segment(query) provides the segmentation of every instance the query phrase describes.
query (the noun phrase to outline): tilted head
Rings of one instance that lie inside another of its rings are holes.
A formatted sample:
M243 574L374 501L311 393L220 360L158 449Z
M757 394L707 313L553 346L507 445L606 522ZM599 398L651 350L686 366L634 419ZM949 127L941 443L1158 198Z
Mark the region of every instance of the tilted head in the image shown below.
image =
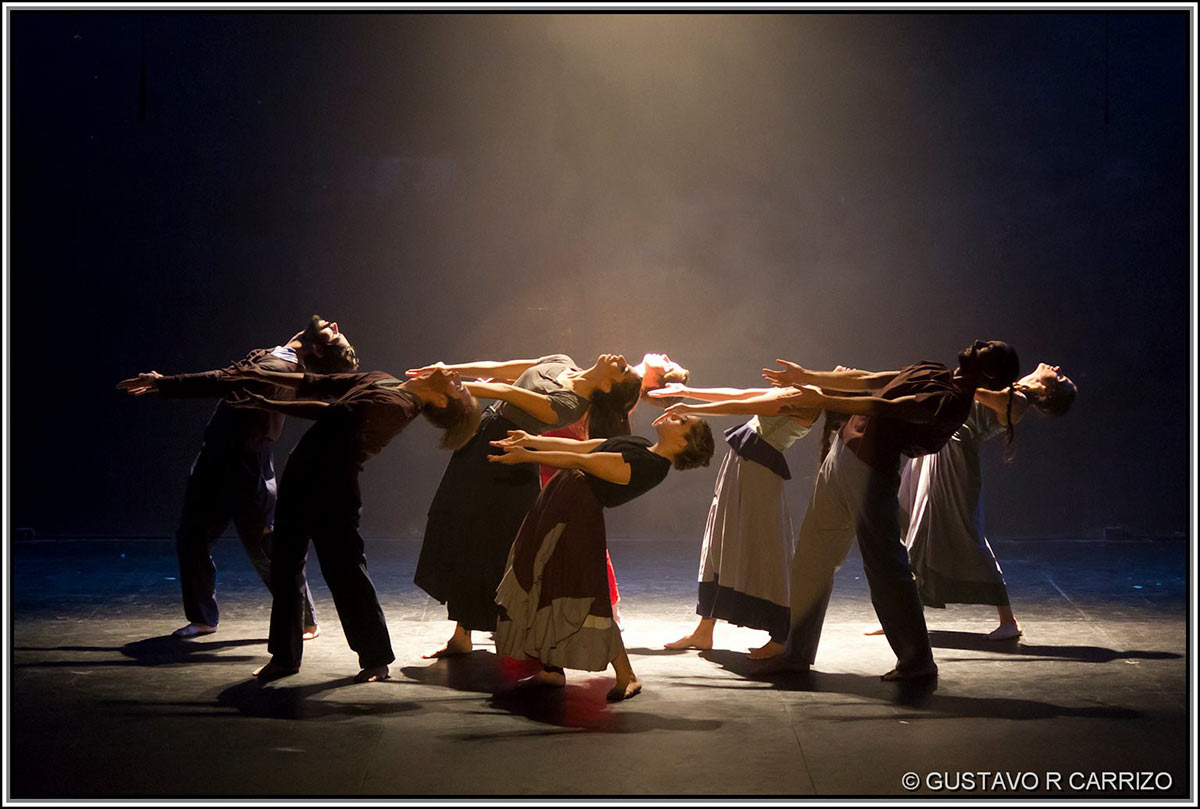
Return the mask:
M1060 416L1069 411L1077 395L1077 388L1074 382L1061 371L1059 366L1040 363L1034 371L1017 381L1016 387L1025 393L1032 405L1041 413L1048 416Z
M690 376L690 371L678 363L671 360L668 355L659 353L648 353L643 356L640 366L642 373L642 387L643 391L660 388L669 383L686 383Z
M327 320L317 315L313 315L306 327L297 337L301 345L299 353L306 369L318 373L344 373L356 370L359 364L356 352L346 336L342 334L336 322Z
M652 422L658 433L658 446L672 461L674 468L678 470L685 470L709 465L715 450L715 444L710 426L705 420L693 415L687 415L665 413Z
M588 416L588 434L590 438L604 438L630 434L629 414L637 403L642 383L641 377L627 364L623 356L616 354L601 354L590 371L596 371L596 385L591 394Z
M481 410L476 399L463 386L458 373L438 368L423 373L407 381L406 388L421 398L424 404L421 412L429 422L444 431L440 444L443 449L456 450L466 444L477 430L481 417Z
M958 358L958 368L965 376L972 377L978 387L998 391L1007 388L1016 381L1019 373L1019 358L1014 348L1005 342L996 340L986 341L977 340L960 352Z

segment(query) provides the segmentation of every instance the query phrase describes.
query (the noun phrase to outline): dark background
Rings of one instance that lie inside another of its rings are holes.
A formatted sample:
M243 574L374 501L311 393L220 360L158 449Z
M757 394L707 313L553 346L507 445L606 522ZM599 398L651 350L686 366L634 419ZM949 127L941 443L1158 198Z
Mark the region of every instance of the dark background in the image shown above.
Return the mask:
M988 525L993 536L1084 536L1118 525L1137 535L1186 531L1190 510L1189 24L1186 13L555 15L33 12L11 12L10 497L13 525L45 535L172 535L187 471L213 402L133 400L113 389L118 379L152 368L167 373L206 369L287 339L314 311L339 321L369 368L399 371L434 360L510 359L566 350L585 366L600 351L665 351L691 368L695 384L754 386L777 355L818 367L894 368L925 357L953 365L957 349L976 337L1011 341L1029 371L1039 359L1062 365L1081 388L1075 410L1057 422L1030 417L1019 425L1016 461L1002 465L999 439L985 449ZM366 467L364 533L417 537L446 459L421 421ZM609 515L613 535L700 538L722 447L709 469L674 475L655 492ZM802 516L817 458L815 435L791 449L793 517ZM294 422L276 450L279 467L303 426ZM634 428L646 434L655 411L639 408Z

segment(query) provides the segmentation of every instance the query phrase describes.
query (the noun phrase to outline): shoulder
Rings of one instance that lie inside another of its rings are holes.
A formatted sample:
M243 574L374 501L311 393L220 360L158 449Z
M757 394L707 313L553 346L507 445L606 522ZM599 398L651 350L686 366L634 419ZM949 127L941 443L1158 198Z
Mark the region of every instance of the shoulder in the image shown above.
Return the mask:
M276 347L272 349L257 349L246 355L242 362L269 371L289 372L296 371L299 361L294 351L285 347Z

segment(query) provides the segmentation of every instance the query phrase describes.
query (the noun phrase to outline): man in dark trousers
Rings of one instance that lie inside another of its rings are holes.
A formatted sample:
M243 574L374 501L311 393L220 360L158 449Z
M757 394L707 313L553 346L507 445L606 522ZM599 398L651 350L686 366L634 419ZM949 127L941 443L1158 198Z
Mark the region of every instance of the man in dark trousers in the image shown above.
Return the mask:
M781 360L782 370L764 369L764 377L777 386L808 386L787 397L792 408L820 408L849 416L820 467L811 500L797 538L790 583L791 629L782 662L792 669L806 670L814 662L823 622L832 591L835 573L846 557L852 538L857 537L873 605L898 662L883 678L887 680L914 680L936 677L937 671L928 637L923 610L900 533L897 498L902 457L937 453L969 415L977 387L1004 391L1018 378L1018 354L1003 341L976 341L958 354L958 367L952 371L938 363L923 361L896 371L870 373L853 369L818 373Z
M335 323L314 315L307 326L286 343L270 349L256 349L226 368L204 372L167 376L151 371L120 382L117 386L135 396L153 393L170 398L195 397L223 397L205 428L202 445L189 474L176 542L184 612L189 623L174 632L176 637L189 638L216 632L220 617L215 594L216 568L211 555L212 548L231 520L259 576L269 587L269 562L276 491L272 449L282 430L283 418L280 414L231 407L230 397L247 384L240 380L248 370L333 372L354 370L358 363L353 347ZM319 631L310 593L306 589L305 628L308 637L315 637ZM291 389L276 390L273 386L256 383L262 391L286 398Z
M366 461L374 457L419 414L444 431L441 448L456 450L473 436L482 414L474 397L464 388L457 373L436 367L404 382L382 371L323 375L250 371L247 376L293 389L295 399L278 400L251 393L237 405L316 420L292 450L282 477L271 569L272 608L268 649L273 657L253 674L264 682L298 672L303 652L301 613L306 585L305 562L311 540L349 644L358 655L360 670L355 682L373 682L389 679L388 668L394 657L384 616L366 566L364 541L358 531L361 503L358 478Z

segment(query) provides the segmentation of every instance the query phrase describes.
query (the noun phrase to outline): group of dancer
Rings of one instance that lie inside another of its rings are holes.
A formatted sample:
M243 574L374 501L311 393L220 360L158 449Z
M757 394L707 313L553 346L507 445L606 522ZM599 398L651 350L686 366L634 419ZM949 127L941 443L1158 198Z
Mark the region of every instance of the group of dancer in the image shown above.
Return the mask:
M1016 352L1002 342L976 342L961 353L955 370L928 361L881 374L845 368L819 373L789 362L763 372L771 389L689 388L689 371L662 354L647 354L634 366L618 354L602 354L586 369L562 353L524 360L425 365L397 374L358 371L358 356L336 323L315 315L301 332L272 349L259 349L222 370L167 376L147 371L117 385L135 396L220 397L189 475L176 542L186 624L173 634L188 639L218 630L213 544L231 521L272 597L267 663L253 673L263 681L299 672L305 643L321 633L305 570L311 543L351 648L359 655L358 683L386 680L395 657L358 528L362 505L357 478L364 465L420 414L443 431L441 446L453 452L430 508L414 582L446 607L455 630L430 659L469 653L473 631L494 632L497 654L540 661L541 670L521 684L562 687L567 669L616 672L609 700L624 700L640 692L616 619L617 588L607 551L603 510L626 503L662 483L670 470L708 466L714 450L712 431L702 415L749 414L750 422L725 432L730 450L719 472L702 547L698 607L700 626L667 648L711 648L716 618L769 632L770 640L749 655L805 670L813 661L835 574L857 535L874 605L898 663L885 680L936 675L921 606L959 602L996 604L1002 615L995 637L1019 635L997 563L983 535L979 491L978 442L1011 428L1030 405L1048 413L1066 412L1076 388L1056 367L1044 365L1018 381ZM826 414L821 466L808 510L794 542L782 484L790 475L783 452ZM315 421L295 446L277 488L271 452L286 414ZM653 422L655 440L631 435L630 414L641 401L666 408Z

